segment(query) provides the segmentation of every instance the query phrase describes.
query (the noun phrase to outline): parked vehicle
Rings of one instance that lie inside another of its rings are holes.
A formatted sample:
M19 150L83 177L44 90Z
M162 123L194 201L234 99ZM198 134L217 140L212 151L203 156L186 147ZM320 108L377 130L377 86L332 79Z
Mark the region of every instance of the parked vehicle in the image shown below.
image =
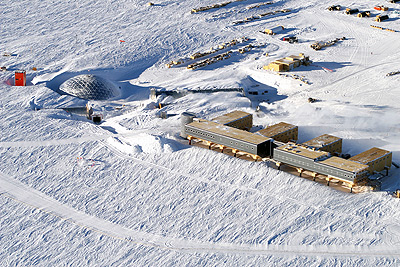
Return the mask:
M282 38L282 41L285 41L291 43L298 43L298 38L295 36L286 36Z

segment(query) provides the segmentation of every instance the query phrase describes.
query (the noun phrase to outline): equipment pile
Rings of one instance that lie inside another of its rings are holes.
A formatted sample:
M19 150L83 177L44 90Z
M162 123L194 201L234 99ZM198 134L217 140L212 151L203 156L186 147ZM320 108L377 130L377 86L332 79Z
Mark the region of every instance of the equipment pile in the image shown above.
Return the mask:
M313 44L312 44L309 46L315 50L320 50L325 47L328 47L333 45L339 41L342 41L347 39L344 37L340 38L337 38L333 40L325 42L317 42Z

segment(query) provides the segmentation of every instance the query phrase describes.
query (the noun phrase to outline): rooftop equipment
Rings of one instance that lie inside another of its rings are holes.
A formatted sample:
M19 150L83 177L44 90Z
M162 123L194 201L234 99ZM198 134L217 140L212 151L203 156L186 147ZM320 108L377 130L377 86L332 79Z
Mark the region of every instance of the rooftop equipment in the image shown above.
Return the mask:
M302 144L306 146L314 149L328 152L333 153L341 153L342 149L342 138L341 138L326 134L317 137Z

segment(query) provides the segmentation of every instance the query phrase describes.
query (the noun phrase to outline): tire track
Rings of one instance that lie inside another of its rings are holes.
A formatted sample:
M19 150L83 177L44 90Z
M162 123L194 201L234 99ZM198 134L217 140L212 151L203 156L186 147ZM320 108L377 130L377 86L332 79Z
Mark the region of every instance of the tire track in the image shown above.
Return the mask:
M25 185L12 178L0 172L0 187L3 191L0 195L29 207L48 214L70 223L105 236L143 246L186 253L232 254L253 255L264 256L275 255L288 256L299 255L315 257L325 257L340 256L353 258L361 256L366 257L375 257L396 258L400 256L400 252L398 248L389 249L382 246L364 246L366 247L352 246L335 247L329 246L309 246L301 245L297 246L281 245L245 245L221 243L213 243L167 237L142 232L126 228L120 225L83 213L57 201L40 192Z
M306 208L310 208L318 212L321 211L331 214L337 215L341 215L344 217L349 217L361 219L365 219L365 217L360 215L354 214L350 214L342 212L325 207L318 207L312 203L308 203L302 202L289 196L282 195L278 195L247 186L242 186L216 180L210 180L210 179L190 174L183 170L176 170L151 162L144 161L134 157L126 154L118 150L118 149L107 143L108 142L103 140L99 142L102 144L117 156L123 159L133 161L143 166L144 165L151 168L156 168L162 171L165 171L168 175L173 174L179 177L182 176L189 179L229 189L233 189L251 193L257 196L267 196L275 199L281 202L285 200L296 206L301 206ZM389 221L389 219L384 219L381 221ZM189 169L190 165L186 167Z
M0 143L0 147L33 147L59 145L66 145L74 143L83 143L89 141L98 141L116 155L123 159L133 161L143 166L150 168L155 168L167 173L168 175L173 174L179 177L182 176L191 180L194 180L212 185L234 190L238 190L245 192L252 193L254 197L262 196L266 196L266 195L279 201L287 201L296 206L300 206L307 209L310 208L316 211L322 211L327 213L336 215L340 214L344 216L350 216L354 218L365 218L360 215L342 213L326 207L319 207L311 203L307 203L301 202L297 199L291 198L290 196L278 195L247 186L233 184L216 180L210 180L210 179L194 175L181 170L177 170L156 164L156 163L144 161L124 153L114 147L105 140L110 137L128 136L137 134L135 131L135 133L113 134L106 134L95 136L77 138L41 141L4 142ZM102 132L108 132L99 126L94 126ZM386 221L390 219L383 219ZM373 66L369 68L375 67Z
M31 188L12 178L0 173L0 184L1 192L0 197L5 197L21 203L27 206L61 219L78 226L112 238L132 243L138 245L153 247L166 250L173 250L188 253L211 253L257 255L293 255L293 254L322 257L323 256L330 257L334 255L339 256L351 257L362 256L382 256L389 257L400 256L400 252L392 251L388 251L386 247L362 247L358 246L350 247L310 246L262 245L243 245L228 243L213 243L166 237L134 230L81 212L61 203L37 190ZM97 141L109 149L116 155L121 158L132 161L151 168L156 168L175 175L184 176L199 181L209 183L230 189L233 188L259 195L267 195L281 201L287 200L293 204L338 215L339 213L326 208L322 208L306 203L301 203L297 200L286 196L279 196L250 187L233 185L233 184L210 180L206 178L191 175L151 162L144 161L125 154L110 145L103 139L114 135L105 135ZM65 139L61 143L74 142L78 139ZM276 235L281 234L285 227L281 227L276 231ZM54 140L47 145L59 145L60 143ZM363 218L363 216L343 214L345 216L350 216L358 218ZM303 217L308 216L305 213Z

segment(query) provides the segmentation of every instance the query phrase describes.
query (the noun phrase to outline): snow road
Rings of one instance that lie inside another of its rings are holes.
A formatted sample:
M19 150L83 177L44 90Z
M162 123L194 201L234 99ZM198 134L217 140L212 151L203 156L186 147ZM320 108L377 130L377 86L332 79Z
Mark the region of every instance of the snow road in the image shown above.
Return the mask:
M257 0L238 1L222 8L191 14L191 8L215 4L218 0L156 1L152 7L142 0L98 1L33 1L4 1L3 29L0 33L0 51L12 55L2 57L2 65L9 70L1 72L0 95L0 228L0 265L89 266L398 266L400 261L400 202L385 191L350 195L274 169L267 164L241 161L220 153L186 145L179 140L179 114L185 111L195 112L201 118L210 119L234 110L241 110L252 114L257 129L282 121L299 126L299 143L325 133L343 138L343 152L354 155L376 146L393 152L393 161L398 162L400 157L399 98L399 75L387 77L386 73L396 71L400 46L399 33L378 30L370 27L373 19L379 12L373 10L374 2L337 0L340 6L372 11L369 19L327 10L331 0L279 0L270 5L249 9L245 7L261 2ZM66 79L82 73L92 73L111 80L121 87L122 98L99 103L105 110L103 123L99 126L58 109L67 106L84 106L86 101L60 95L53 91ZM244 36L255 48L243 54L233 53L230 58L194 71L187 70L184 65L168 68L164 64ZM159 97L158 101L166 106L159 110L149 97L149 89L202 89L239 87L265 94L259 102L232 93L194 94L177 99ZM294 69L292 73L308 80L308 84L264 70L263 66L275 60L300 53L307 55L315 64ZM399 5L388 3L390 19L381 23L382 27L400 30ZM400 189L399 170L393 168L383 182L384 191ZM253 20L242 25L232 25L234 21L287 8L293 12ZM12 87L13 74L16 69L27 69L28 87ZM311 43L345 36L346 40L317 52L310 48ZM285 26L285 32L270 37L259 32L277 25ZM280 41L284 35L296 35L300 43L292 44ZM158 118L162 110L168 114L167 119ZM308 96L321 101L307 103Z
M400 253L398 249L389 250L385 247L356 247L358 246L346 247L312 246L285 246L275 245L255 246L198 242L193 240L184 240L154 235L147 233L126 228L116 224L86 214L64 205L40 192L29 187L0 172L0 196L9 198L22 203L39 211L47 213L73 224L92 230L100 234L106 235L110 237L145 246L155 247L170 250L177 250L185 252L196 252L219 253L262 255L275 255L294 254L311 256L326 257L336 256L349 257L367 256L370 257L399 257Z

